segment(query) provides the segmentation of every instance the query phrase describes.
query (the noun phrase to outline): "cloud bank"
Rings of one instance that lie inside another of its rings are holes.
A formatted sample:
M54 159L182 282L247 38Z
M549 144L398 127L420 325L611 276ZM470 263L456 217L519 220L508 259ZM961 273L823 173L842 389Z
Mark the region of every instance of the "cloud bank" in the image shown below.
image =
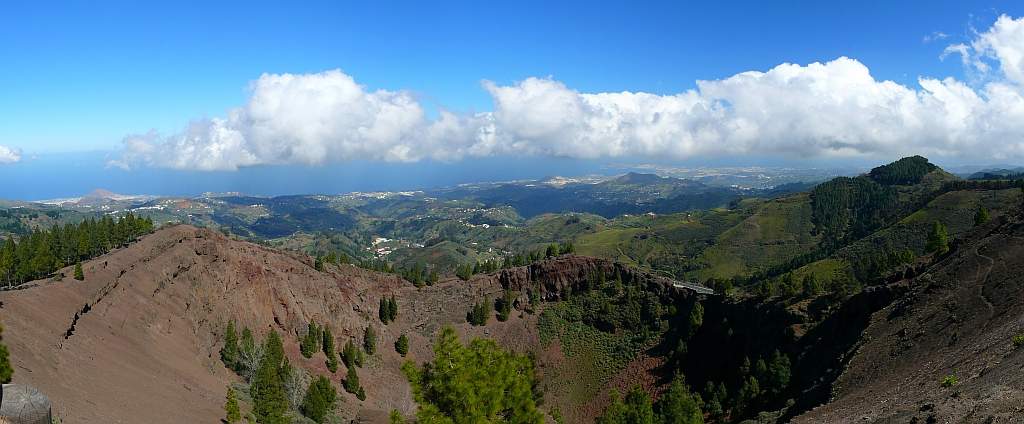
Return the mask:
M1002 159L1024 158L1024 20L1003 16L968 43L949 46L944 54L959 54L972 71L984 76L981 83L970 84L951 78L920 77L915 87L875 79L866 65L847 57L804 65L784 63L768 70L744 72L723 79L697 82L695 89L668 96L639 92L581 93L551 78L529 78L509 86L486 81L482 85L494 101L492 112L462 115L441 110L437 118L428 118L416 98L406 91L368 90L339 69L315 74L264 74L252 83L249 101L220 118L191 122L181 133L165 136L152 132L125 137L122 158L113 164L126 167L139 165L202 170L234 170L240 167L270 164L321 164L355 159L406 162L428 159L447 161L494 155L545 155L578 158L647 157L682 159L710 155L782 155L791 157L928 155L963 158Z
M19 162L21 159L21 151L18 149L0 145L0 164L10 164Z

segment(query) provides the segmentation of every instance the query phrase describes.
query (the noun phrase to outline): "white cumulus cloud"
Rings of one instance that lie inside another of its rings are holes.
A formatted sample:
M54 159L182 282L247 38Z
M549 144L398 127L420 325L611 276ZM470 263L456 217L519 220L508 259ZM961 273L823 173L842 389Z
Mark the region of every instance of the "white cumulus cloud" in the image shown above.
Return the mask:
M18 149L10 147L0 145L0 164L7 164L16 163L21 160L21 151Z
M439 113L437 118L427 118L422 107L408 91L367 90L350 76L337 70L314 74L265 74L252 83L249 101L220 118L192 122L180 133L164 136L152 132L126 137L119 166L143 165L202 170L229 170L261 164L319 164L357 159L389 161L458 160L465 157L497 155L545 155L584 158L623 157L691 158L703 155L886 156L917 154L962 158L999 159L1024 158L1024 20L1003 16L969 42L949 46L944 54L960 54L966 65L989 76L981 86L947 78L920 77L914 87L875 78L865 64L848 57L803 65L786 63L764 71L744 72L718 80L698 81L695 89L672 95L631 92L583 93L551 78L529 78L507 86L485 81L482 86L493 99L494 111L475 114Z

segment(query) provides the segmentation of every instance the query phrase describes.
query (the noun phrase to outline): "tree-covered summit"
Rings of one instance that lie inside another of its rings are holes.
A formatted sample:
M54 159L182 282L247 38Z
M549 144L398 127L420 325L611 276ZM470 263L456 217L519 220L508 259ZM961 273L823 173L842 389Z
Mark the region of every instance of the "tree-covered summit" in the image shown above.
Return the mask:
M880 166L872 169L868 175L874 181L884 185L910 185L920 183L925 175L926 175L939 167L929 162L928 159L919 155L906 157L889 164Z

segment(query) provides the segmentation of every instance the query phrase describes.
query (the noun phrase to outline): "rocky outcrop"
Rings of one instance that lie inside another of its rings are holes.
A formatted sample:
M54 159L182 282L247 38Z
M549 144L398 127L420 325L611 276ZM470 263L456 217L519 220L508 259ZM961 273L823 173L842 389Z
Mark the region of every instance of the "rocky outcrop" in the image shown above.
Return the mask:
M611 280L619 277L624 281L637 282L659 294L689 292L673 286L674 280L644 272L623 264L600 258L572 255L563 255L538 261L526 266L501 270L496 275L497 281L503 288L517 292L536 290L541 299L552 300L564 298L567 292L580 291L587 282L600 278Z

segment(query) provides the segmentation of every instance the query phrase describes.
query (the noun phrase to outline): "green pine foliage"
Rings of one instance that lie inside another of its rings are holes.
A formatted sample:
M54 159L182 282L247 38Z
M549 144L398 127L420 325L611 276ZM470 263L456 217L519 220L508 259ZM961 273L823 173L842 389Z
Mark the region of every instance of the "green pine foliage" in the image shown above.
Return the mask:
M931 231L928 236L926 246L926 251L930 253L935 253L939 255L942 255L949 251L948 238L948 234L946 226L942 223L938 221L935 221Z
M366 399L366 393L364 387L360 386L357 391L356 394L357 399L361 401L365 401Z
M221 359L225 366L231 369L235 369L239 353L238 338L235 327L235 322L230 319L224 337L224 345L220 351Z
M404 424L405 421L400 412L396 409L392 409L389 414L389 424Z
M397 300L393 294L389 300L388 304L389 316L389 321L392 322L397 319L398 311L398 304Z
M290 422L286 414L289 409L289 403L284 384L284 377L290 373L290 367L285 359L282 341L279 335L275 331L271 331L267 336L263 345L263 354L259 366L250 386L250 392L253 402L253 411L259 424L277 424Z
M511 313L513 302L513 297L511 291L506 290L504 296L496 301L495 308L497 312L496 318L501 322L507 321Z
M300 351L303 356L310 359L318 350L321 350L322 342L321 343L322 329L313 322L310 322L307 327L307 331L300 344Z
M436 357L421 368L409 361L402 367L412 386L413 395L418 405L417 422L426 423L544 423L543 414L536 408L540 394L535 392L536 382L533 363L528 357L503 350L493 340L475 339L463 346L452 327L445 327L440 333L434 349Z
M612 394L612 401L606 409L603 415L596 420L597 424L655 424L655 415L651 399L649 395L638 387L634 387L627 393L624 402L615 391Z
M899 200L896 190L890 186L885 186L867 177L862 176L853 178L839 177L818 185L810 193L812 208L812 219L816 231L824 236L823 244L827 247L838 247L851 240L865 236L896 218L899 212Z
M74 270L74 279L80 281L84 281L85 277L83 269L81 265L81 262L77 262L75 265Z
M355 367L349 367L343 384L344 389L349 393L357 393L361 387L359 380L358 374Z
M345 345L341 354L342 360L345 365L350 368L361 366L363 361L362 351L358 349L352 340L348 340Z
M232 387L228 386L225 405L225 421L230 424L241 422L241 413L234 389Z
M262 355L261 349L256 344L255 339L250 329L246 327L243 329L239 344L238 355L234 369L237 373L249 380L258 368L259 362Z
M401 334L395 343L395 349L397 353L404 357L408 353L409 349L409 339L405 334Z
M398 311L398 304L396 299L393 295L389 298L380 298L378 314L382 323L387 324L394 321L397 317Z
M974 221L975 225L982 225L986 223L990 220L990 214L987 208L983 206L979 206L976 212L974 217Z
M318 423L325 423L329 413L334 409L337 399L337 393L334 387L325 376L319 376L311 382L307 390L299 411L306 417Z
M557 244L551 244L546 248L545 257L549 258L559 256L560 252L560 246Z
M767 390L773 395L777 395L783 392L789 385L791 377L791 364L789 358L785 355L776 350L773 354L766 371Z
M0 282L6 285L14 285L48 276L62 267L99 256L115 248L125 246L145 234L152 232L154 228L152 220L148 218L139 218L130 213L117 220L107 215L100 219L89 219L76 224L56 225L46 230L35 230L16 241L10 236L0 248Z
M0 384L5 384L10 383L14 372L10 362L10 354L5 344L2 343L3 339L3 326L0 324Z
M432 283L428 282L430 278L425 264L421 262L418 262L411 268L400 272L399 274L406 280L410 282L415 286L419 288Z
M868 175L872 180L884 185L910 185L920 183L927 174L938 168L936 165L932 164L925 158L921 156L912 156L901 159L889 164L877 167L871 170Z
M336 373L338 369L338 357L335 353L335 343L333 335L330 329L325 326L323 329L322 342L322 350L326 357L326 365L331 373Z
M473 266L468 264L464 264L466 265L461 265L456 268L456 276L462 280L467 281L473 276L474 272Z
M367 326L364 331L363 340L363 348L366 353L370 355L374 355L376 348L376 333L372 326Z
M478 326L486 325L487 322L491 313L491 301L489 297L485 297L483 302L475 304L471 310L467 314L467 320L471 325Z

